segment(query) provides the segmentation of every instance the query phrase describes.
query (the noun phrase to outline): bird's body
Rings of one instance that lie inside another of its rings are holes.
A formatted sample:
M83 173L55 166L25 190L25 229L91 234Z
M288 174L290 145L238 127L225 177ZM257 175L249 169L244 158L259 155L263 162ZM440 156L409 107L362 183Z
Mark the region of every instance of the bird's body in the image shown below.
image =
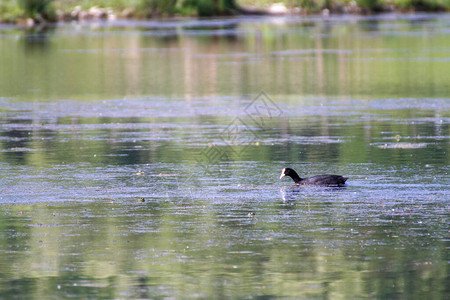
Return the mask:
M310 185L333 186L343 186L348 178L344 177L340 175L319 175L307 178L301 178L296 172L296 171L290 168L284 168L281 173L280 179L287 176L291 177L294 181L296 185Z

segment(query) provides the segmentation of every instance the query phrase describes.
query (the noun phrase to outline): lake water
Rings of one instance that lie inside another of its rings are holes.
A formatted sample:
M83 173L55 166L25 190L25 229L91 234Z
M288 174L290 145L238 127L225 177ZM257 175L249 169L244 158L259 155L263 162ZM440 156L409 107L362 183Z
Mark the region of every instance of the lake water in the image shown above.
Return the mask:
M444 299L449 297L449 229L450 179L449 175L450 73L450 14L436 15L383 15L375 17L272 17L193 20L94 22L33 29L2 25L0 34L0 298L40 299L185 298L249 299L253 298L340 299ZM344 188L294 187L291 179L278 180L282 168L290 166L302 175L340 174L350 178Z

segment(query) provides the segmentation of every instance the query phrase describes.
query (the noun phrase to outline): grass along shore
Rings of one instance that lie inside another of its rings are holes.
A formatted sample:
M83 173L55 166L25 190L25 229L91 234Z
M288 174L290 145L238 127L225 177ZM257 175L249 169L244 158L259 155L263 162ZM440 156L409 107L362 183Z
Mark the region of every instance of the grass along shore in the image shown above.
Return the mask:
M450 0L289 0L281 1L259 0L0 0L0 23L24 23L31 25L38 23L68 20L78 20L94 18L143 18L177 16L210 16L248 14L299 14L322 13L350 13L365 14L392 11L408 12L421 11L433 12L440 11L450 11Z

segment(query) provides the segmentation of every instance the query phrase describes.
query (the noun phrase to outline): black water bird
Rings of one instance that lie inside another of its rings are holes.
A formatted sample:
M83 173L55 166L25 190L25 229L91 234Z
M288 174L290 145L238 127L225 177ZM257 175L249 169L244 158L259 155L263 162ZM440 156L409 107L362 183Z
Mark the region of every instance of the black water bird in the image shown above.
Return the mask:
M281 173L280 178L281 179L286 176L291 177L294 181L296 185L312 185L331 186L335 186L339 187L345 185L345 183L348 178L338 175L319 175L307 178L301 178L296 172L296 171L290 168L284 168Z

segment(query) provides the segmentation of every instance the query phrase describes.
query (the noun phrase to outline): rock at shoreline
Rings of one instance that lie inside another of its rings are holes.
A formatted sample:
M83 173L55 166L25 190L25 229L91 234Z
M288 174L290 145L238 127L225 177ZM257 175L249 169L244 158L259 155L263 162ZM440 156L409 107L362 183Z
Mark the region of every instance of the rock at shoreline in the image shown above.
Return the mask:
M284 3L280 2L278 3L274 3L269 6L268 11L271 14L288 14L289 12L289 10Z

